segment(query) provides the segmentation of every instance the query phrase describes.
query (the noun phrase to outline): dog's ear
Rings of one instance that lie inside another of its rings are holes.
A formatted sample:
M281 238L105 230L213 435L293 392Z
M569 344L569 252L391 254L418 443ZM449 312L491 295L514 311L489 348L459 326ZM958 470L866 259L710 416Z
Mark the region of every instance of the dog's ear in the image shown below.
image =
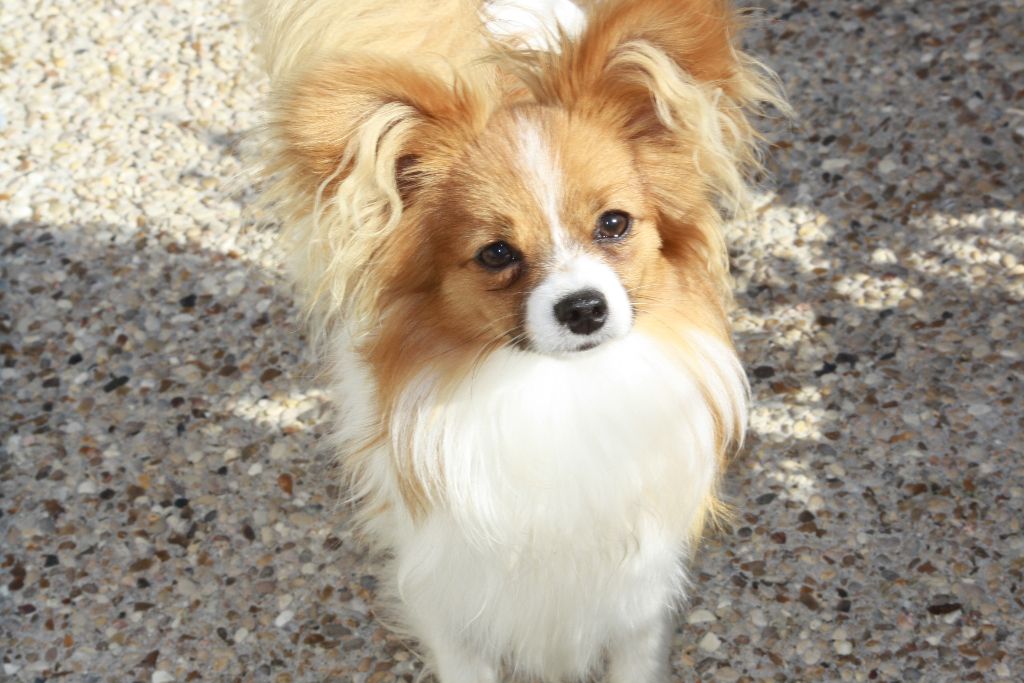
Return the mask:
M279 162L296 182L329 198L342 183L358 184L364 193L374 188L390 199L415 187L414 177L432 171L432 166L422 160L461 127L471 125L481 109L469 91L403 62L374 58L336 58L306 72L285 85L276 96L275 116L271 126L278 148Z
M663 254L679 267L697 263L713 274L716 282L725 283L729 259L720 227L722 211L736 211L747 205L748 179L759 166L758 145L760 137L748 118L767 102L788 113L774 75L739 50L736 43L742 22L726 0L588 0L580 3L588 18L580 36L562 35L560 50L548 53L523 51L508 53L507 63L537 100L610 123L632 146L638 168L657 207Z
M629 139L657 144L664 152L667 145L691 155L711 189L725 205L739 205L745 186L744 175L756 162L757 133L746 117L765 102L785 108L772 74L737 49L736 41L742 22L726 0L598 0L582 3L587 13L587 24L580 37L563 37L560 54L524 53L512 59L527 67L519 71L531 91L540 99L613 120Z
M269 186L265 194L284 219L285 240L292 248L292 265L316 330L326 331L338 318L369 315L380 288L378 272L394 263L406 243L415 243L411 230L399 232L403 217L415 212L422 191L439 186L466 134L482 124L485 100L478 90L400 61L353 56L337 56L278 85L269 130L271 142L264 171Z

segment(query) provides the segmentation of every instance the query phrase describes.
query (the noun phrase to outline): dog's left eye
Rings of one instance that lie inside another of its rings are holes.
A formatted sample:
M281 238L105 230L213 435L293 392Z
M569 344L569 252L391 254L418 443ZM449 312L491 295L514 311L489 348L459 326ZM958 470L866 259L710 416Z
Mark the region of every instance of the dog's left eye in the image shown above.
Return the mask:
M499 241L488 245L481 249L476 256L476 260L487 269L496 271L501 270L519 261L519 254L506 242Z
M597 221L595 231L595 238L599 240L604 240L621 238L628 233L632 223L632 218L628 213L621 211L613 210L601 214Z

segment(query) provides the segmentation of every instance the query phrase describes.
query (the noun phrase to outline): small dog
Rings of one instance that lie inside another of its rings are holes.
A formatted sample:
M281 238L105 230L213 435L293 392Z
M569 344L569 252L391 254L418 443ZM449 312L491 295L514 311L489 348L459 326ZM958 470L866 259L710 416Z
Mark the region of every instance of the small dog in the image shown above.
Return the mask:
M768 102L784 108L771 74L735 47L740 20L724 0L495 1L465 0L254 0L251 13L273 89L264 175L282 220L314 336L329 360L338 412L336 438L363 529L385 550L402 623L421 642L441 683L490 683L502 675L547 681L584 680L604 666L612 683L649 683L668 679L672 609L685 594L687 557L717 504L716 486L724 459L745 431L747 383L731 342L726 310L730 299L721 214L742 205L759 138L747 117Z

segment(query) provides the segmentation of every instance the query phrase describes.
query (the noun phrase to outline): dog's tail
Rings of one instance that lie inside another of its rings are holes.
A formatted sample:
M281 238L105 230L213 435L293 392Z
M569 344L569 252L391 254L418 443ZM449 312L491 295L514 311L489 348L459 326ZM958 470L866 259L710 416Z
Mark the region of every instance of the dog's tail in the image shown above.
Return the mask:
M424 61L435 55L445 62L459 64L462 55L469 55L474 36L480 36L480 0L247 0L249 22L256 37L259 55L267 72L275 83L341 52L354 52L392 57L415 53Z

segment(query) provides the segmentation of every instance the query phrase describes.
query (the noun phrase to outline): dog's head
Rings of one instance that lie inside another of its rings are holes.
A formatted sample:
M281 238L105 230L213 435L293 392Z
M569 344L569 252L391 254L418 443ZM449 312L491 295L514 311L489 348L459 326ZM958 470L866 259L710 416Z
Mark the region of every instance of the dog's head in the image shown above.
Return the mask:
M745 174L755 163L756 135L745 117L748 110L775 97L768 81L735 47L736 17L718 0L599 3L579 37L563 37L558 51L496 51L494 59L470 74L447 79L404 62L344 55L298 76L281 94L275 123L284 185L279 194L291 212L301 280L318 318L375 330L374 338L397 359L478 355L485 349L507 344L543 354L573 355L622 337L646 320L670 317L726 337L723 313L726 256L719 230L720 211L741 201Z

